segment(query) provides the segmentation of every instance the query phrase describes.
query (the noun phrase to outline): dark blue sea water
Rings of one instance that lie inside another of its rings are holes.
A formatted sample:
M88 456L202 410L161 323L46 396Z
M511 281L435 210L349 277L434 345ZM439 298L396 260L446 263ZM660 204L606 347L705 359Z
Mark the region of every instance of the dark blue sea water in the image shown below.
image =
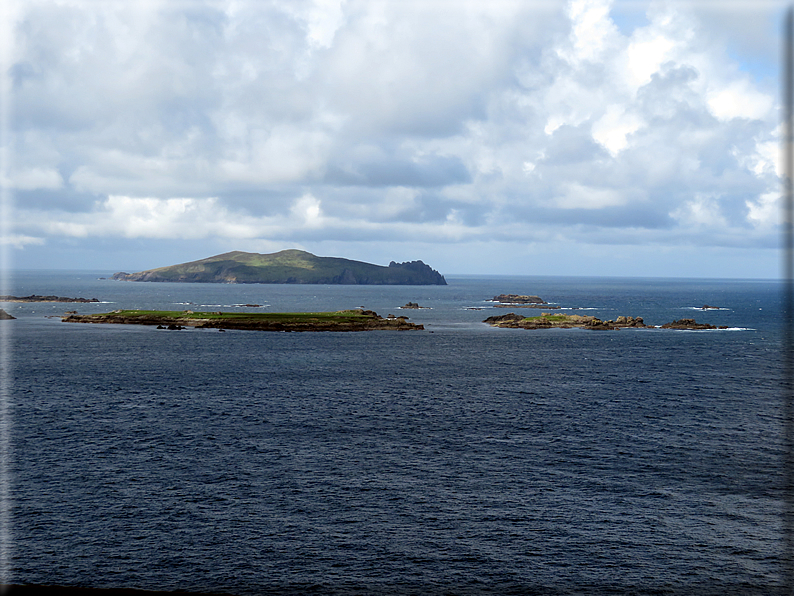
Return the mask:
M12 293L96 297L108 303L95 305L6 304L11 324L13 549L9 582L264 594L765 594L781 592L782 433L779 282L768 281L497 277L451 278L447 287L286 286L129 283L100 280L97 272L39 272L17 274ZM82 313L128 308L240 310L252 303L269 312L336 310L361 306L386 314L405 314L426 326L424 332L311 333L159 331L149 327L65 324L56 315L75 309ZM537 294L551 302L605 319L627 314L657 325L682 318L729 326L729 330L695 332L652 329L530 331L488 328L481 320L511 310L493 308L488 299L499 293ZM431 308L398 312L409 300ZM702 312L704 303L723 308Z

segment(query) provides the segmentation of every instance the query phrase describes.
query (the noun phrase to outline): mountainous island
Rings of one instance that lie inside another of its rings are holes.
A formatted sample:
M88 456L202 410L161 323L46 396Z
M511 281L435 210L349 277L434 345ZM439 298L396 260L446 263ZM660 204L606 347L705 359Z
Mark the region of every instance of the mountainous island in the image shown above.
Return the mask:
M234 251L196 261L133 273L118 272L113 275L113 280L132 281L217 283L307 284L388 285L446 285L445 277L420 260L401 263L391 262L388 267L348 259L331 257L319 257L301 250L291 249L271 254L263 254Z

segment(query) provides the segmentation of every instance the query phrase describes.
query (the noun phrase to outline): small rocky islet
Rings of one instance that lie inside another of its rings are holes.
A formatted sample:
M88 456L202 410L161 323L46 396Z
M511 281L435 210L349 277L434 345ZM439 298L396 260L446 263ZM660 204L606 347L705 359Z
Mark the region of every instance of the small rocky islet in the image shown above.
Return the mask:
M75 298L67 297L63 297L52 295L37 295L32 295L22 297L6 295L0 296L0 302L13 303L44 303L48 302L63 303L96 303L101 302L96 298L85 298L79 297Z
M560 309L560 306L551 305L540 297L531 295L505 294L501 294L493 297L490 301L495 303L494 306L500 308L535 308Z

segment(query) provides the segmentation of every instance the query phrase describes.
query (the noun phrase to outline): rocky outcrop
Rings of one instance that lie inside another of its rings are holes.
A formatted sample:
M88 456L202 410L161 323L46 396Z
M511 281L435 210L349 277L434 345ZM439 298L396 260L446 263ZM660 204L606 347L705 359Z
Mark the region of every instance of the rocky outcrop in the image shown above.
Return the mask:
M500 294L491 300L495 302L514 304L547 304L544 300L537 296L509 294Z
M493 307L502 308L535 308L560 309L560 307L550 305L541 298L537 296L531 295L501 294L494 297L491 301L496 303Z
M691 330L727 329L727 326L716 326L708 324L697 323L694 319L681 319L662 325L661 328L664 329Z
M539 308L553 310L558 310L562 307L554 305L550 305L547 303L535 304L537 303L515 304L509 304L511 303L503 304L499 303L492 305L496 308Z
M0 309L0 320L13 320L17 318L15 317L14 317L7 312L3 309Z
M428 309L431 307L427 307L421 306L417 303L413 302L409 302L407 303L401 307L398 308L403 309Z

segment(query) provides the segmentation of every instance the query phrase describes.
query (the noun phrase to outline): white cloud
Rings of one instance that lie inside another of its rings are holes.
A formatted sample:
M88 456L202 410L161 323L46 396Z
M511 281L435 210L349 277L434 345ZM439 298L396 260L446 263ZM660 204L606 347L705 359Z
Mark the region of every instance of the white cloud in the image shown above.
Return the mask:
M306 194L297 200L291 209L291 212L299 222L308 227L319 227L322 223L323 216L321 206L321 202L316 198L310 194Z
M21 223L30 229L37 229L50 234L81 238L92 236L105 237L121 236L128 238L168 238L195 239L213 237L244 238L255 238L275 222L266 218L255 218L233 213L219 204L218 199L171 198L165 199L113 195L95 205L94 211L87 217L83 214L54 213L50 214L30 213L20 213Z
M754 226L765 228L771 227L777 224L781 221L782 206L780 201L781 197L780 193L770 192L762 195L753 201L746 201L746 206L748 210L747 218Z
M592 62L599 62L604 58L604 54L614 45L618 36L618 30L609 16L610 8L612 4L611 0L572 0L568 6L568 14L571 20L570 48L561 47L559 54L568 61L577 65L583 61Z
M769 114L773 107L774 103L771 97L754 89L747 79L731 81L728 85L721 89L713 91L708 94L708 105L713 114L721 120L728 120L734 118L763 119Z
M684 227L691 228L726 228L727 222L722 212L719 201L720 197L704 193L697 193L692 199L687 201L681 206L673 211L670 215L681 223Z
M590 187L575 183L567 184L563 189L563 194L554 199L554 203L559 207L563 209L586 209L590 210L623 205L627 202L627 197L614 189Z
M325 49L331 47L337 30L341 27L344 21L344 14L342 8L343 0L315 0L307 18L307 38L309 43L312 47Z
M626 147L628 143L626 136L638 130L644 124L641 118L637 115L625 112L624 108L618 105L611 105L600 119L593 124L592 131L593 138L610 152L614 156Z
M6 235L0 236L0 245L4 245L11 246L18 249L22 249L26 246L31 245L43 245L45 242L44 238L22 235L16 235L12 234L10 235Z
M666 25L670 23L670 16L660 16L651 26L640 29L634 34L626 52L627 74L630 85L635 89L650 82L652 75L658 72L663 64L672 58L673 52L683 40L676 40L667 36L664 31L659 29L656 25Z

